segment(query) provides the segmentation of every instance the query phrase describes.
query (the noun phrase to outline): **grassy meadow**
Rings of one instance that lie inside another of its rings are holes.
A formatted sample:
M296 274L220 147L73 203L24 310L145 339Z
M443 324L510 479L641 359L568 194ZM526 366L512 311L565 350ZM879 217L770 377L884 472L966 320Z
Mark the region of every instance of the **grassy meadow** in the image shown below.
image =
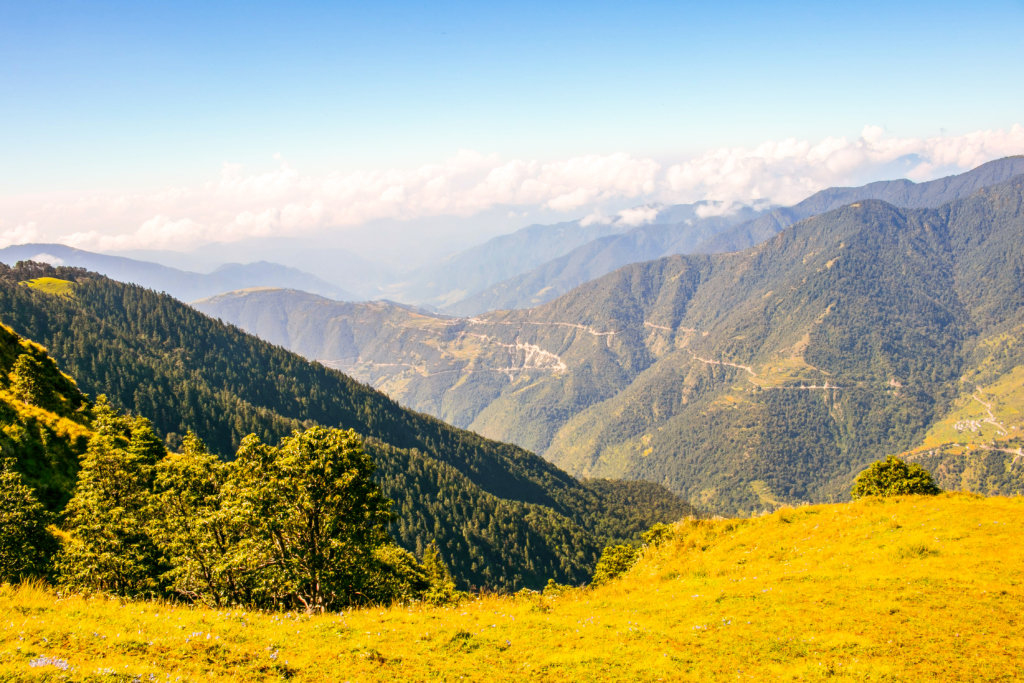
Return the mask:
M753 520L680 521L670 542L646 551L628 576L598 588L513 596L480 596L457 607L392 606L320 615L198 608L154 602L127 602L101 597L61 596L39 585L0 587L0 681L68 680L77 681L514 681L861 680L894 681L1017 680L1024 660L1024 636L1018 626L1024 600L1023 499L946 494L934 497L872 498L848 504L788 508Z

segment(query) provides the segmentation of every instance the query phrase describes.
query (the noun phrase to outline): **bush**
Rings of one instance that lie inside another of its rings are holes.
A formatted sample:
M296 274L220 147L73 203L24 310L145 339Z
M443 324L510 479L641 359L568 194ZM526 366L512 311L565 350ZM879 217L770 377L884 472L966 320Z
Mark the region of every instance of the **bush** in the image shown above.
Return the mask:
M884 460L875 462L858 476L850 493L854 499L868 496L877 496L884 497L900 495L934 495L942 492L935 483L931 475L926 469L915 463L908 463L894 456L889 456Z
M661 523L656 523L647 532L642 533L642 540L645 545L651 547L657 547L672 539L674 535L674 531L672 525Z
M635 564L639 557L639 552L635 547L628 545L620 545L616 546L609 546L604 549L595 569L592 581L592 586L598 586L606 583L623 575Z

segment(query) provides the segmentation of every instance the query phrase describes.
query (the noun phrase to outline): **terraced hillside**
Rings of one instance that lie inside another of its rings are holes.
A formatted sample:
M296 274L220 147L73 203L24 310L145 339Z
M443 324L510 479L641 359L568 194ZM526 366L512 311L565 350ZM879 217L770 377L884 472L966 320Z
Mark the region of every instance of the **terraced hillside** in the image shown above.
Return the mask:
M996 385L1021 362L1015 352L1022 316L1020 274L1024 269L1024 179L1018 178L933 210L906 210L878 201L863 201L801 222L754 249L731 254L676 256L623 268L540 307L453 320L380 304L378 322L362 322L330 304L291 306L296 294L248 292L199 303L201 309L263 334L254 312L279 318L277 342L328 362L348 363L352 374L386 389L397 400L493 438L519 443L579 476L621 477L659 482L700 505L725 513L757 511L780 503L842 498L857 471L881 455L913 450L977 388L961 378L988 373L979 383ZM359 328L341 359L313 343L328 323ZM1012 467L985 490L1011 493L1020 487ZM929 466L956 468L954 460L932 461ZM1013 460L1013 454L991 451L994 457Z

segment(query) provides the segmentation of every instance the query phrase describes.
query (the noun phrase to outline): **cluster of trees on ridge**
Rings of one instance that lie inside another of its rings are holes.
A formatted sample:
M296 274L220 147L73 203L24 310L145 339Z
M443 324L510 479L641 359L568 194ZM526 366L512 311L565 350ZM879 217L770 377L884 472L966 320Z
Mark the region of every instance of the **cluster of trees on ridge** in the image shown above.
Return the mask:
M373 464L354 432L313 427L286 438L278 449L263 443L254 435L245 439L234 460L226 463L213 456L197 436L187 433L181 453L169 453L146 418L118 415L102 396L93 407L95 432L84 455L78 483L64 513L62 529L50 526L53 517L22 481L9 457L0 466L0 499L4 516L0 542L0 567L5 580L45 576L72 590L95 590L126 596L177 596L213 605L236 604L324 611L344 605L422 599L436 603L458 599L454 582L434 546L429 547L422 564L409 552L397 546L387 532L392 506L372 480Z

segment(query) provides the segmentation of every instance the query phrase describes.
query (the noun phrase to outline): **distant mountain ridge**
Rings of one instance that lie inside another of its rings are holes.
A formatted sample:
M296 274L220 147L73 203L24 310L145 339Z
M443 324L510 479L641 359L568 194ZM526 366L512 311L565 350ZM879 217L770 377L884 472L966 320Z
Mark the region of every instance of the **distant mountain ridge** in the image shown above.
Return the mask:
M758 214L756 210L747 207L728 215L706 217L706 213L715 213L716 205L712 201L683 205L636 207L609 219L579 220L547 225L531 225L510 234L497 236L484 243L453 255L438 264L417 271L405 282L385 288L387 298L455 313L467 307L459 303L469 300L489 286L528 271L596 240L606 239L630 230L637 224L666 223L686 225L681 231L699 235L702 239Z
M0 250L0 263L12 265L19 261L34 260L75 267L82 267L118 280L165 292L178 299L187 302L222 292L257 286L293 287L338 300L359 300L355 295L302 270L264 261L248 264L228 263L207 274L185 271L151 262L90 252L58 244L39 243L10 246Z
M903 209L878 200L862 200L800 222L754 248L735 253L679 255L626 266L540 306L464 318L435 316L378 303L349 306L280 291L225 294L196 306L259 334L271 334L382 389L402 403L491 437L524 445L577 475L643 479L663 484L700 506L732 515L778 504L845 496L858 469L880 456L938 444L924 455L947 481L982 481L989 491L1024 490L1024 469L1006 468L1020 452L1013 435L1023 433L1024 391L1013 373L1024 371L1024 175L934 209ZM946 449L944 438L964 439L964 423L986 438L979 456ZM277 317L276 332L262 326L261 320ZM980 415L957 411L977 404Z
M643 226L618 235L601 237L534 268L441 308L444 312L455 315L477 315L488 311L532 307L552 300L578 286L630 263L642 262L675 254L733 252L752 247L763 242L799 221L862 199L879 199L903 208L932 208L966 196L984 187L999 183L1024 173L1024 157L1008 157L987 163L965 173L922 183L915 183L905 179L877 182L854 188L839 187L826 189L791 207L774 208L753 217L741 216L741 220L719 226L705 222Z

